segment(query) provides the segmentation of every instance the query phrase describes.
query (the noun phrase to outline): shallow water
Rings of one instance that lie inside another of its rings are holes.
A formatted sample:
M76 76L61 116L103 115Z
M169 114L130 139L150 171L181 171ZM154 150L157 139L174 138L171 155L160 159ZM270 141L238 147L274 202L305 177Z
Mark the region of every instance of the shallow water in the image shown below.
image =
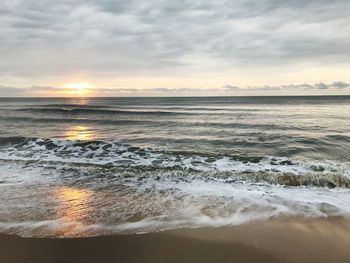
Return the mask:
M332 97L218 97L196 98L113 98L79 99L0 99L0 228L2 232L31 236L80 236L119 233L147 232L184 227L216 226L231 225L283 216L320 217L338 216L350 217L350 96Z

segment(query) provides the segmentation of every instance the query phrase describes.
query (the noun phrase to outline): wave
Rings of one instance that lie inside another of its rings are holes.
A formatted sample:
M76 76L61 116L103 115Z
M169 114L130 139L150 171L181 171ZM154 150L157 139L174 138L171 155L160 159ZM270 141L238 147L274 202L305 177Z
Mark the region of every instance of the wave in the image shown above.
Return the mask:
M131 110L119 110L115 109L111 110L105 109L83 108L24 108L20 109L17 109L17 111L29 112L48 113L56 113L71 114L113 114L118 115L116 114L138 115L168 115L189 114L194 114L192 113L181 112L163 111L153 111Z
M86 165L100 169L107 169L111 172L139 172L151 178L155 175L163 177L177 178L183 180L195 179L217 181L229 183L236 182L263 183L290 186L309 186L333 188L337 187L350 188L350 162L295 160L284 157L260 156L232 156L204 154L193 152L183 152L161 151L141 148L126 144L115 142L91 141L76 141L53 139L11 137L0 139L0 159L10 161L25 161L53 163L59 163L69 165Z
M252 111L253 112L259 111L261 110L247 109L248 110L240 109L226 109L204 108L191 108L173 107L175 108L160 107L158 110L157 107L148 108L140 107L128 107L124 109L108 109L111 107L95 106L90 106L88 105L71 107L66 105L59 107L38 107L24 108L16 109L16 111L25 112L41 113L72 114L117 114L140 115L204 115L202 114L211 115L218 115L216 114L227 115L237 114L240 116L246 116L253 115Z
M44 108L83 108L97 108L95 109L102 108L108 108L111 106L105 105L101 105L83 104L44 104L42 105L38 105L40 106L36 107L37 109ZM28 108L31 109L33 108ZM35 109L34 107L33 109Z
M339 141L337 142L342 143L345 142L350 143L350 136L338 134L334 134L336 135L327 135L326 138L327 140L332 141Z
M19 136L13 136L9 137L0 137L0 146L3 145L7 145L12 144L17 145L15 144L26 142L24 141L28 140L28 138Z
M63 118L65 119L59 118L36 117L18 116L20 117L14 116L0 116L0 120L1 119L5 121L24 121L32 123L56 123L60 124L63 123L86 124L109 124L118 125L139 124L141 125L146 124L150 124L155 123L153 124L161 123L161 121L154 121L145 119L145 120L122 119L119 120L107 119L75 118Z
M290 125L266 124L250 123L228 122L219 122L211 121L201 122L196 120L192 122L186 121L181 120L181 123L174 119L165 120L147 119L140 120L134 119L109 119L79 118L57 118L21 116L0 116L0 119L7 121L24 121L40 123L68 123L105 124L144 124L167 125L171 124L174 125L186 125L186 127L191 127L195 128L204 127L212 128L229 129L233 128L246 129L257 129L270 130L279 131L277 130L286 131L318 131L321 129L317 125L305 127L294 126ZM327 135L326 139L333 140L331 139L350 142L350 136L340 135ZM334 130L328 130L328 132L338 132L335 128ZM261 133L259 130L258 132L260 135Z
M252 112L269 111L261 108L247 108L241 107L239 108L225 107L205 106L207 107L185 106L172 106L142 105L118 105L116 109L148 110L174 110L197 111L229 111L235 112L237 111ZM43 108L98 108L111 108L116 106L109 105L81 104L44 104L33 107L38 109ZM27 106L31 109L31 104Z
M180 228L215 227L244 224L248 222L265 220L278 217L295 217L314 218L341 217L350 218L349 204L350 200L349 189L332 189L316 187L291 187L243 182L229 182L222 180L205 178L205 174L185 173L177 175L173 172L157 171L141 171L137 169L113 169L84 164L80 166L64 163L42 163L15 161L1 161L0 180L5 182L0 184L0 231L11 234L18 234L24 236L39 236L64 237L102 235L114 233L123 234L149 232Z

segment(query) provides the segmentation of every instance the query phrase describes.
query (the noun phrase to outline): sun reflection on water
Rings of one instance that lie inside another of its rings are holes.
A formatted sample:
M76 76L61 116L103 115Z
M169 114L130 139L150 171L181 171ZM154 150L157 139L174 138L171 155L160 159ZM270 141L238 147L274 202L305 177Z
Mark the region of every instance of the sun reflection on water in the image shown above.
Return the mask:
M55 194L57 198L58 204L58 208L57 215L61 223L59 228L56 234L60 236L71 236L80 235L85 226L89 224L89 220L91 216L93 207L90 204L92 200L93 196L93 191L85 189L81 189L68 187L63 187L56 189Z
M69 140L81 140L85 141L94 139L95 138L95 134L94 130L89 127L76 125L77 126L72 126L67 129L65 133L65 137Z
M72 97L71 99L66 102L69 104L73 104L82 105L84 106L89 104L91 100L89 98L83 97L78 97L73 99Z

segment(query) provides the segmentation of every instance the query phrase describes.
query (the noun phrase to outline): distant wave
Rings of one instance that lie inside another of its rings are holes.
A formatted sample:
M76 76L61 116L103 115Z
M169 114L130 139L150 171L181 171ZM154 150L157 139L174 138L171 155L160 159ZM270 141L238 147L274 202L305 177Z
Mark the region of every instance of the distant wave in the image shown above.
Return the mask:
M193 120L192 122L180 120L183 122L180 122L175 119L162 120L152 119L145 119L141 120L133 119L110 119L105 118L103 119L99 118L99 119L90 117L88 118L69 118L65 117L64 119L60 118L45 117L29 116L0 116L0 119L11 121L24 121L40 123L50 123L48 122L57 123L81 123L94 124L92 123L101 124L143 124L166 125L170 124L175 125L186 125L186 127L212 127L224 129L225 128L253 129L276 130L281 130L312 131L319 131L319 125L304 127L289 125L250 123L243 123L231 121L221 122L213 121L209 120L205 122L196 120ZM339 139L346 138L346 140L350 140L350 136L344 136L339 136ZM336 132L336 129L333 130Z
M255 108L240 108L234 107L236 108L226 107L215 107L209 106L205 107L189 106L170 106L148 105L118 105L116 110L154 110L163 110L167 111L170 110L193 111L225 111L240 112L242 111L247 112L251 112L266 111L266 109ZM69 109L70 108L82 109L86 108L91 109L101 109L105 108L112 109L116 106L109 105L105 105L83 104L43 104L34 107L28 106L27 108L31 109L52 108L56 108L60 109L65 108Z
M0 116L0 120L1 119L9 121L20 121L34 123L63 123L86 124L112 124L116 125L121 124L121 125L136 124L144 124L157 123L157 121L147 120L148 119L142 120L122 119L118 120L108 119L76 118L63 118L65 119L59 118L40 117L14 116Z
M74 114L113 114L117 115L118 114L139 115L172 115L185 114L189 114L191 113L182 112L160 111L154 111L122 110L113 110L103 109L83 108L24 108L16 110L19 111L30 112L49 113L53 113Z
M115 109L107 107L99 106L93 106L85 105L81 106L77 105L73 106L66 105L58 106L54 106L50 105L45 107L33 107L17 109L16 111L27 112L51 113L72 114L111 114L146 115L203 115L201 114L210 115L215 115L220 114L225 115L240 114L246 116L251 115L253 112L261 110L243 109L229 109L221 108L223 109L211 108L200 108L164 107L166 108L160 107L159 109L155 108L133 107L134 108L127 107L124 109Z
M108 108L111 106L105 105L100 105L82 104L42 104L44 105L39 105L37 108L71 108L104 108Z

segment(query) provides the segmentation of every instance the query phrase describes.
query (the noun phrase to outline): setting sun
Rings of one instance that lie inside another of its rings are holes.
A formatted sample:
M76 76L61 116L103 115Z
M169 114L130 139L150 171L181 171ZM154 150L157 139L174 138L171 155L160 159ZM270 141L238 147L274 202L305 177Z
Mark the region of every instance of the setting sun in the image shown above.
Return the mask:
M94 86L88 83L84 82L80 82L78 83L68 83L63 85L63 89L62 92L64 95L77 96L84 96L89 95L89 94Z

